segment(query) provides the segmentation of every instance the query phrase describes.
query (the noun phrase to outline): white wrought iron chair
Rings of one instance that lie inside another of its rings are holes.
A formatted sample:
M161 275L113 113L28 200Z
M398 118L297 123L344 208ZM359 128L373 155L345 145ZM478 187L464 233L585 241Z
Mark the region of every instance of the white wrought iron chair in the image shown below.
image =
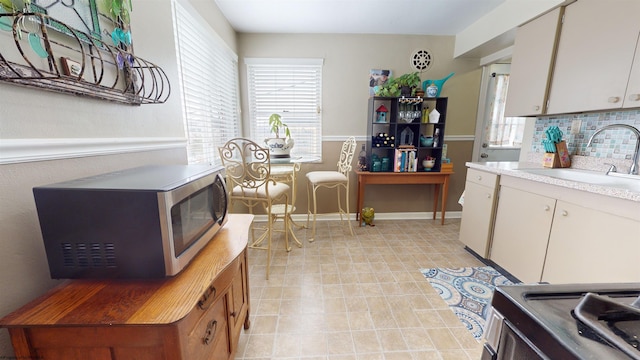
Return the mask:
M274 218L272 211L275 204L288 204L288 194L290 187L286 184L274 180L271 176L271 167L269 149L261 147L256 143L248 139L236 138L228 141L224 146L219 148L220 157L225 168L230 202L231 207L238 202L246 206L251 214L256 206L262 205L267 214L267 225L262 234L256 240L254 227L252 224L252 242L248 247L267 251L266 278L269 279L271 256L271 249ZM288 207L284 206L285 213L283 217L285 229L288 225ZM285 230L285 246L289 249L287 232ZM262 243L266 240L266 244Z
M343 221L343 215L346 216L346 220L348 224L351 235L353 235L353 231L349 216L349 174L352 168L352 161L356 147L356 141L354 137L349 137L343 144L341 149L340 158L337 164L337 171L313 171L306 174L308 181L307 191L308 199L307 226L308 228L310 215L313 214L313 219L312 236L307 240L311 242L315 240L316 230L317 202L317 190L321 188L336 188L337 204L341 222ZM346 211L342 208L341 188L345 193ZM313 212L311 212L311 206L313 206Z

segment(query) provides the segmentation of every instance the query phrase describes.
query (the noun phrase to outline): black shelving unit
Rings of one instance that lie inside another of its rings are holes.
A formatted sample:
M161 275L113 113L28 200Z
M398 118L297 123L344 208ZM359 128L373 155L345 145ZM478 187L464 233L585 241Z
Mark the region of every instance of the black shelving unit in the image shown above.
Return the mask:
M417 172L425 172L422 162L427 156L435 158L435 166L427 171L440 172L441 166L446 121L447 105L448 99L444 97L435 98L371 97L368 103L368 116L366 152L368 171L380 171L393 172L395 150L407 146L415 148L417 153ZM422 111L428 107L428 113L435 109L440 113L439 121L435 123L423 122ZM374 155L383 163L386 157L389 164L387 168L374 169L373 163ZM434 145L429 146L422 146L420 139L421 135L434 138ZM406 111L419 111L420 116L406 116ZM387 110L382 116L382 111L377 110ZM435 133L439 139L435 140Z

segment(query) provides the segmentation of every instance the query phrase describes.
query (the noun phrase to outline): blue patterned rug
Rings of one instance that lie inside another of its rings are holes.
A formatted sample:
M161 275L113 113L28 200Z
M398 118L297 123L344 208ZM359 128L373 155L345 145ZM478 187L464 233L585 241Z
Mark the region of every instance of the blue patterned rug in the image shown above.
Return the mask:
M446 268L420 269L421 272L449 306L454 313L474 336L478 340L482 339L487 313L490 307L491 297L496 286L514 284L492 267L487 267Z

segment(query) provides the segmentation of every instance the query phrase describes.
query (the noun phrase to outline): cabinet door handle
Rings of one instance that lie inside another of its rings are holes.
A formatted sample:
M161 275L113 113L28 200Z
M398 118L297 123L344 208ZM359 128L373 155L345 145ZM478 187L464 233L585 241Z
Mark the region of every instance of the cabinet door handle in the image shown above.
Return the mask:
M549 211L550 210L550 206L549 205L545 205L544 207L544 211Z
M538 111L540 110L540 106L538 105L534 105L533 107L533 111Z
M215 333L217 329L217 320L211 320L207 325L204 336L203 337L203 342L205 345L209 345L215 337Z
M214 286L210 286L203 294L198 302L198 307L202 310L207 310L211 305L216 294L216 289Z
M620 101L620 97L616 96L612 96L614 97L609 97L608 100L609 103L618 103Z
M491 198L491 194L487 193L486 195L487 199L490 199Z
M477 180L480 181L482 180L482 176L477 176Z
M628 99L631 101L640 101L640 94L631 94Z
M568 217L568 212L565 210L563 210L561 214L561 215L566 217L567 215Z

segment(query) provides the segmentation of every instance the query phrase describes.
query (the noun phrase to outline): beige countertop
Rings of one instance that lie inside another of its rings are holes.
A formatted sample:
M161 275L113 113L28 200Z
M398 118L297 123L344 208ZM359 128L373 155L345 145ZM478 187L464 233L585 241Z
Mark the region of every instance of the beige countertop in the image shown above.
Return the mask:
M601 172L578 169L561 169L564 170L575 170L576 174L584 173L584 181L578 181L571 179L564 178L555 171L556 169L550 169L549 174L545 174L544 167L537 163L519 162L466 162L467 167L500 175L516 177L538 182L569 188L636 202L640 202L640 180L632 179L613 179ZM615 184L606 184L594 182L590 182L591 179L598 179L602 174L602 179L608 179L615 180Z

